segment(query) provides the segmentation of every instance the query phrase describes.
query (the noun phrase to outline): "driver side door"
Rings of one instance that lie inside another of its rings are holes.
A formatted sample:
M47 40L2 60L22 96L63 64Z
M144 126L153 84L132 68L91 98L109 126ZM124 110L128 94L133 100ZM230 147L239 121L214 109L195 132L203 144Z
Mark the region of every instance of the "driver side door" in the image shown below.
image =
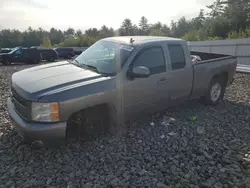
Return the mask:
M13 54L13 60L11 61L16 62L22 62L23 61L22 54L22 52L23 54L22 49L20 49L16 50Z
M144 113L151 113L163 108L164 108L169 99L168 94L168 89L167 84L168 86L165 57L164 48L160 45L153 46L147 47L141 50L135 57L132 61L128 69L130 70L134 67L141 66L147 67L150 71L150 76L147 78L138 78L130 79L128 78L124 80L123 91L123 103L124 109L125 119L130 119L135 117L139 114Z

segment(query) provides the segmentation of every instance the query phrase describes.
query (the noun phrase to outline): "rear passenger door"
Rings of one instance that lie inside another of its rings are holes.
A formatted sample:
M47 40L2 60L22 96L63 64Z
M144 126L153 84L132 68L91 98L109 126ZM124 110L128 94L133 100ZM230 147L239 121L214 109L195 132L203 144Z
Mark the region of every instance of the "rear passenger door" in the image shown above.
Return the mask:
M12 61L15 62L23 62L23 50L22 49L18 49L13 53L13 57Z
M42 60L47 60L49 55L47 50L40 50L40 52Z
M62 57L62 53L61 49L56 49L55 51L57 52L59 57Z
M33 55L31 50L29 49L24 49L23 52L22 56L23 60L22 61L27 63L31 63L31 59Z
M147 67L150 71L150 77L146 78L136 78L132 80L126 79L125 78L123 98L124 106L126 117L134 116L136 113L140 113L144 111L148 112L152 112L156 111L165 107L165 105L168 101L168 87L166 68L165 54L162 46L158 46L153 46L147 47L139 51L139 52L132 61L128 69L138 66L143 66Z
M169 96L171 101L180 101L187 100L191 91L193 82L193 68L191 62L186 62L192 59L191 58L187 59L185 58L189 55L186 45L182 44L169 44L168 42L167 46L168 52L170 54L168 54L170 61L168 74L169 82Z

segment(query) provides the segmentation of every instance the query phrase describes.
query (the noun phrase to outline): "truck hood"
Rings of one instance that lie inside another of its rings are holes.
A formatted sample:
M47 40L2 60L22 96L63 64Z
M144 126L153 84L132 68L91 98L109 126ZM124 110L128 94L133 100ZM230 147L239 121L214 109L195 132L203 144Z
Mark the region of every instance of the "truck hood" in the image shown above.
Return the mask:
M0 56L8 56L8 53L0 53Z
M49 93L54 93L60 90L61 91L64 89L75 87L93 83L109 79L109 77L104 77L101 75L90 70L83 69L72 64L66 61L60 62L43 65L30 68L17 72L12 75L12 89L13 89L26 100L35 101L39 100L39 98Z

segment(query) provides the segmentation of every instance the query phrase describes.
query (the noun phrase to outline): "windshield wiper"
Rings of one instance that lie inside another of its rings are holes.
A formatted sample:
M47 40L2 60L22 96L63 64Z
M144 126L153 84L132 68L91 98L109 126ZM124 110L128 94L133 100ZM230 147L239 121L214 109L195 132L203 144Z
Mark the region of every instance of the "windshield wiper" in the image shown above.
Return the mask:
M74 61L68 60L68 62L74 64L76 66L81 67L78 61L79 60L72 60Z
M79 67L94 71L95 72L102 75L103 76L113 76L113 74L109 73L100 72L97 68L96 66L95 68L95 66L82 63L78 63L80 62L77 60L73 60L71 63Z
M71 63L77 66L82 68L94 70L92 71L97 72L99 73L98 69L95 67L94 66L81 63L80 64L78 60L74 60L72 61L71 62Z
M71 63L77 66L82 68L89 69L100 74L99 70L94 66L82 63L79 63L79 61L75 59L72 61L71 62Z
M79 65L87 68L91 70L100 74L99 69L98 71L97 67L91 65L85 64L81 64Z
M73 64L74 61L79 64L80 64L78 60L74 59L72 62Z

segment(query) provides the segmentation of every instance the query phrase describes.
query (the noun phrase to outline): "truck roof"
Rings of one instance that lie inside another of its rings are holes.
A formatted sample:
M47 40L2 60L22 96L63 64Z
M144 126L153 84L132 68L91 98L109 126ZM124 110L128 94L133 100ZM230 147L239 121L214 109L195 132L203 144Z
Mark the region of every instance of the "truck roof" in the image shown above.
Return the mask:
M121 43L127 44L131 44L131 40L133 40L133 45L139 45L143 43L151 42L162 41L183 41L183 40L176 38L167 37L155 36L120 36L116 37L111 37L102 39L102 40Z

